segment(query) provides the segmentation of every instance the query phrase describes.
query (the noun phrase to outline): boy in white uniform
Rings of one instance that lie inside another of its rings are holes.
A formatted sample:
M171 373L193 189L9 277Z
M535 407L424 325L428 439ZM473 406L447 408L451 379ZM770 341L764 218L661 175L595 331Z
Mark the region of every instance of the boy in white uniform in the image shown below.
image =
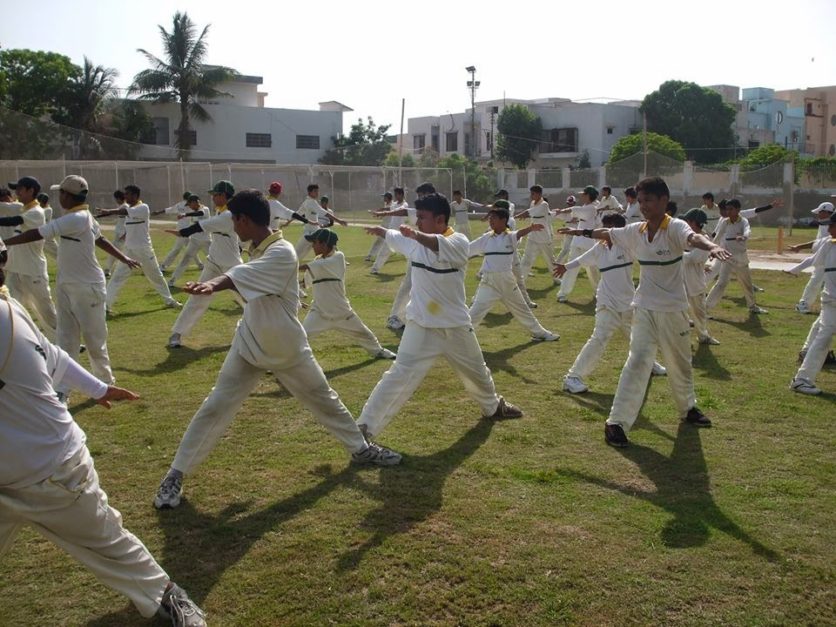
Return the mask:
M731 199L726 202L727 217L720 218L714 240L732 254L732 259L729 263L721 265L717 282L711 290L706 300L706 309L711 310L717 305L723 294L733 271L743 288L745 300L751 314L764 314L768 311L756 305L747 252L747 242L751 234L748 220L740 215L741 203L736 199Z
M279 199L283 189L282 183L278 181L272 181L268 188L268 195L267 199L270 206L271 214L271 228L278 231L281 227L282 223L289 224L292 220L297 220L307 224L308 220L294 211L285 206Z
M171 206L164 209L151 212L151 215L158 215L165 214L177 216L176 230L179 230L190 225L191 221L181 216L185 213L189 197L193 194L189 191L185 191L182 196L182 200ZM161 271L165 271L169 266L175 262L178 256L187 246L188 242L188 238L177 236L174 245L162 262L159 264ZM202 271L202 265L197 268Z
M624 211L624 215L628 225L630 224L642 221L643 219L637 199L637 194L634 187L629 187L625 189L625 198L627 205Z
M716 233L717 226L721 215L720 207L714 202L715 200L713 193L707 192L702 195L703 204L700 208L706 215L708 220L706 224L705 231L708 234L712 234Z
M555 262L553 251L553 237L551 225L553 217L549 206L542 196L542 186L535 185L530 188L530 204L529 208L515 215L515 219L530 218L533 224L540 224L543 228L532 231L528 238L521 263L522 277L527 277L538 257L542 256L545 260L550 273L554 272Z
M139 263L123 254L101 235L98 224L93 217L86 202L88 187L86 180L78 175L69 175L59 185L59 199L65 214L35 229L31 229L6 241L8 247L51 237L59 237L58 271L56 281L57 343L74 361L78 356L83 337L93 374L105 383L112 384L115 380L112 374L107 346L107 328L105 312L105 279L95 254L97 246L130 267L139 267ZM68 401L68 388L58 386L62 401Z
M791 251L796 252L810 248L814 256L820 245L829 238L829 224L830 218L834 213L834 204L829 202L824 202L811 212L815 215L819 225L815 240L789 247ZM800 299L794 308L800 313L812 313L811 305L816 299L824 281L824 273L821 267L814 267L814 271L807 283Z
M319 229L320 218L326 217L343 226L347 226L348 222L340 219L332 212L321 205L318 200L319 196L319 186L316 184L311 184L307 186L307 196L296 213L305 217L308 221L304 227L302 236L298 241L295 247L298 260L302 260L312 249L311 243L304 236L309 235Z
M146 278L162 298L166 307L178 309L182 305L172 297L158 264L149 231L150 209L140 198L141 189L134 185L129 185L124 188L127 207L122 209L106 210L99 214L104 217L117 214L126 216L125 229L126 227L125 248L126 254L138 261ZM117 297L121 289L131 272L128 266L120 265L113 274L107 286L106 308L111 314Z
M10 252L6 269L7 274L6 283L15 299L36 315L50 341L54 341L57 321L55 307L51 297L43 239L18 247ZM0 218L0 226L14 226L13 234L18 235L29 229L36 229L46 223L44 211L36 200L41 188L36 178L25 176L12 186L16 191L17 198L23 205L21 214L13 217Z
M236 193L230 181L221 180L210 190L215 206L216 215L202 220L180 231L181 235L190 236L201 231L210 234L211 240L208 255L198 282L203 283L220 276L242 262L239 238L236 234L232 218L227 209L227 203ZM168 348L180 348L183 335L188 335L206 311L211 303L212 297L196 297L190 296L174 324L168 344Z
M598 189L590 185L584 188L579 194L581 205L576 205L570 209L572 217L577 220L576 226L578 230L590 230L596 228L598 217ZM566 302L574 287L580 268L569 269L562 277L557 297L557 302ZM573 259L580 256L592 247L594 243L589 238L579 237L572 240L569 257ZM593 290L597 289L599 277L597 268L587 265L586 272Z
M325 228L306 236L311 243L316 256L314 260L299 266L299 270L305 273L306 287L311 286L313 291L313 302L309 312L305 318L303 325L309 339L322 332L333 329L344 333L354 340L374 358L395 359L395 353L382 347L374 334L362 321L352 308L346 296L345 287L346 264L344 255L341 251L335 250L338 239L337 233Z
M367 262L374 262L380 252L386 248L383 238L375 238L370 248L368 253L364 259ZM384 204L380 211L386 212L392 208L393 196L392 192L385 192L382 196ZM382 224L387 229L391 218L384 218ZM397 189L401 189L401 196L404 194L402 188L395 188ZM373 214L375 210L368 211Z
M594 266L600 271L600 278L596 292L596 302L595 325L591 336L583 347L563 380L563 390L573 394L585 393L589 388L583 379L592 373L598 364L613 334L619 329L629 341L633 311L632 304L635 294L632 276L633 257L628 251L607 241L602 241L593 246L579 257L571 260L566 265L558 264L554 273L559 278L568 270L578 266ZM611 213L603 217L603 227L608 228L623 228L627 221L619 214ZM665 370L658 362L654 362L651 373L658 376L665 375Z
M50 205L50 199L47 193L41 192L43 193L38 194L37 199L41 207L44 211L45 221L48 222L52 220L54 214L53 209ZM44 251L53 261L57 261L57 243L54 238L44 240ZM113 259L110 256L109 259Z
M124 250L126 233L125 223L128 215L117 212L113 235L111 242L113 246L120 250ZM117 204L116 210L127 209L128 205L125 201L125 193L121 190L117 190L113 192L113 197ZM108 257L105 261L103 268L106 278L109 278L113 270L116 260L114 257Z
M409 216L410 209L404 197L405 196L404 189L400 187L393 188L394 195L394 199L390 201L389 205L383 209L378 211L371 211L372 215L383 218L383 228L388 229L396 229L408 220L414 225L414 216ZM374 246L379 246L375 260L370 270L370 274L379 274L385 264L391 256L393 251L386 244L384 238L375 238Z
M383 376L372 392L363 409L358 422L368 440L378 436L420 384L438 357L443 356L462 380L469 395L480 405L483 415L494 419L519 418L523 413L496 394L493 380L472 327L465 300L464 277L468 261L468 242L466 237L449 227L450 207L444 195L429 193L416 201L417 230L405 225L398 231L374 227L366 228L370 234L386 238L387 245L406 256L412 269L412 287L406 311L406 325L394 364Z
M705 303L707 284L705 265L709 258L708 251L697 249L686 250L683 256L684 271L686 294L688 298L690 312L699 343L707 345L720 345L719 341L710 335L707 322L708 316ZM708 220L706 213L700 209L691 209L680 218L687 223L696 234L704 235L702 230Z
M509 215L506 201L499 200L489 212L490 230L469 244L469 256L484 255L484 260L480 271L481 279L469 311L472 327L477 327L497 301L502 302L518 322L528 330L535 341L556 341L560 336L545 329L533 314L519 290L512 268L513 258L516 254L518 240L530 233L542 230L544 225L536 223L518 231L511 231L507 226Z
M688 306L682 266L682 255L687 247L702 248L721 260L729 259L731 254L704 237L693 232L684 221L671 218L664 212L671 195L666 184L660 177L650 177L639 182L636 187L645 221L617 229L565 230L571 234L609 241L632 254L640 263L640 282L633 301L634 312L631 330L629 355L621 374L604 434L606 443L612 446L625 447L629 445L626 434L635 422L643 404L657 349L661 352L667 368L667 377L678 412L683 420L698 427L708 427L712 423L696 406L693 379L687 310Z
M464 198L461 190L454 190L452 194L452 200L450 203L452 215L455 221L455 231L461 233L471 240L471 234L469 222L469 209L470 201Z
M190 263L194 262L202 271L204 267L198 256L201 251L207 257L210 245L210 235L202 230L190 235L186 238L188 242L185 253L171 275L168 281L168 286L173 288L177 281L186 271ZM193 193L189 198L182 214L177 217L184 220L185 228L190 227L201 220L211 217L210 209L202 204L198 196ZM182 223L178 218L178 224Z
M169 472L160 484L154 503L158 509L176 507L181 501L183 477L205 459L223 435L246 399L269 369L279 383L304 405L325 428L349 451L353 462L380 465L393 465L402 461L399 454L367 442L352 417L326 379L309 346L305 332L297 317L299 302L297 271L298 265L293 246L284 240L280 231L273 232L270 226L270 207L260 191L250 190L237 193L228 203L237 236L250 243L250 260L206 281L186 284L185 289L196 298L206 298L219 291L230 289L237 291L247 302L229 351L214 386L191 421L182 439Z
M611 187L602 185L600 198L598 200L598 211L601 216L602 217L611 213L624 213L624 210L621 205L612 194Z
M790 385L791 390L804 394L817 395L823 391L815 386L816 378L826 360L836 329L836 214L831 213L828 226L829 239L822 241L814 256L813 265L817 270L821 268L825 278L821 295L821 312L814 325L818 325L817 331L807 350L801 365Z

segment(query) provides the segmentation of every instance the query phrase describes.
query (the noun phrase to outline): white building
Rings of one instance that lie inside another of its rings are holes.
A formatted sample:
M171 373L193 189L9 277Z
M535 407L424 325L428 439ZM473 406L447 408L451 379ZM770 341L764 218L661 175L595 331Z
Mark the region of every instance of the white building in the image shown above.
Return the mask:
M555 167L573 164L586 152L593 168L607 161L611 148L619 138L637 131L641 126L641 116L638 110L640 101L592 102L575 102L561 98L547 98L532 100L507 99L478 102L475 107L475 121L477 142L476 157L483 160L490 158L492 143L496 134L496 125L499 115L506 105L517 104L525 106L542 120L543 135L534 149L534 166L539 167ZM455 153L469 156L471 139L471 108L464 112L444 115L409 118L405 148L415 154L430 149L443 156Z
M202 122L192 117L190 121L192 131L190 159L214 162L239 162L301 164L316 163L333 144L332 138L337 137L343 130L343 113L353 110L337 101L319 102L319 110L307 110L264 107L266 94L257 87L263 83L263 77L240 75L233 80L218 86L219 91L232 95L202 104L211 116L211 121ZM158 104L142 103L154 122L154 135L140 153L138 159L177 160L177 151L173 148L180 119L179 103Z

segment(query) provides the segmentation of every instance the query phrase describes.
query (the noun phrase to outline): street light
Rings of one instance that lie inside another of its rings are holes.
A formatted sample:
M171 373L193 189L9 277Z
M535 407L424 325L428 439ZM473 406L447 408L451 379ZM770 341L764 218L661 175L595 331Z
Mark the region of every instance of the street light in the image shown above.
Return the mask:
M476 157L476 142L478 141L475 128L475 91L480 87L480 82L475 80L476 67L471 65L465 68L467 72L471 74L471 80L467 81L467 86L471 93L471 157L475 159Z

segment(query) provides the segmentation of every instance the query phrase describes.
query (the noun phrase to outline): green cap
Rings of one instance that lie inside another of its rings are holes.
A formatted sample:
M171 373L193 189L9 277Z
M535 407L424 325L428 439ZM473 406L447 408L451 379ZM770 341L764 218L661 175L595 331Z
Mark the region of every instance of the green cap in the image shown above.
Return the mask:
M701 226L703 226L707 223L708 219L707 214L703 210L696 208L692 208L680 217L684 221L691 221L696 223Z
M235 193L234 187L231 182L225 180L221 180L216 183L212 189L208 190L209 193L214 194L224 194L231 198Z
M183 200L189 200L190 196L191 196L194 194L190 191L185 191L182 196Z
M578 193L583 193L588 195L597 196L599 193L596 187L592 185L589 185L585 187Z
M502 199L495 201L493 204L494 207L502 209L509 210L510 206L509 202L503 199Z
M321 242L326 243L329 247L333 248L336 246L338 239L337 233L327 228L322 228L304 236L307 241L314 242Z

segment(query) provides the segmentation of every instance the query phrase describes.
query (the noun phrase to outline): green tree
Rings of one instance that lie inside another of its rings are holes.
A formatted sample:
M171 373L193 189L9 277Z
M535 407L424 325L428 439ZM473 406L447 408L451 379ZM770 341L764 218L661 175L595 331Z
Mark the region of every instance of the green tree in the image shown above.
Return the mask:
M491 167L482 165L477 161L458 154L452 154L439 160L437 164L438 168L448 168L452 170L453 178L453 189L459 189L466 193L469 198L475 200L493 200L493 194L496 188L496 181L495 170Z
M734 145L735 140L732 125L736 116L733 107L723 102L719 93L691 82L671 80L664 83L658 89L645 97L640 109L647 117L648 129L660 134L668 136L682 145L689 159L702 163L714 163L727 159Z
M524 168L529 162L533 153L538 146L542 135L542 121L525 106L518 104L511 104L503 109L498 118L497 122L498 138L496 155L500 159L510 162L519 168Z
M361 118L352 126L348 136L341 134L336 138L332 138L333 147L327 151L319 161L321 164L340 165L373 166L383 165L392 149L392 145L387 139L387 133L390 127L389 125L376 126L372 118L368 116L366 125Z
M14 111L35 117L52 114L61 110L70 83L80 75L81 69L72 63L68 57L56 53L18 49L0 50L0 95L0 105Z
M737 161L744 169L758 169L774 163L791 161L796 162L799 156L797 151L790 150L778 144L766 144L750 151L746 156Z
M589 169L592 167L590 157L588 150L584 150L577 160L577 169Z
M648 151L664 155L678 161L686 161L686 152L682 145L669 137L648 131L647 138ZM643 152L643 140L641 134L633 134L622 137L614 144L609 156L609 163L616 163L634 154Z
M180 120L176 133L176 146L186 151L191 147L191 118L207 123L212 118L200 102L230 95L217 89L218 85L229 80L239 73L228 67L206 65L208 24L198 35L197 27L186 13L175 12L172 31L168 32L163 26L158 26L164 50L164 60L142 49L137 49L151 62L152 68L141 71L134 78L128 93L139 94L141 99L159 103L178 102L180 110Z

